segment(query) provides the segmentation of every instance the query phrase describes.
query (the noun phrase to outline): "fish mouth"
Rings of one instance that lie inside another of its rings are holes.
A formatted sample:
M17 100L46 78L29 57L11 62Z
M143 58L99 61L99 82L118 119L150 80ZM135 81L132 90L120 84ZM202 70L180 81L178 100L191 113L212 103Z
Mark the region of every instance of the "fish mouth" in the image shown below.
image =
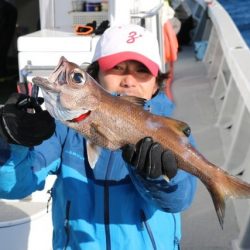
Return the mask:
M45 91L54 92L56 93L60 91L56 89L57 84L52 83L46 78L37 76L32 78L32 82L39 87L42 87L40 88L47 90Z

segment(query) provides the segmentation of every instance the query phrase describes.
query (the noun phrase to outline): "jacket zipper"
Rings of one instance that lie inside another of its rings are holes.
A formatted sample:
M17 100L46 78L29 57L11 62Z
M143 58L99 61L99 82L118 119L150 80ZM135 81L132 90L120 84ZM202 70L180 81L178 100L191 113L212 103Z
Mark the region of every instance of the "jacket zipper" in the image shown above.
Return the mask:
M106 248L107 250L111 250L111 245L110 228L110 223L109 206L109 185L108 180L105 180L104 187L104 218L105 228L106 244Z
M111 244L110 225L110 216L109 197L109 179L113 162L112 161L112 153L111 153L108 160L107 169L105 177L104 186L104 218L105 228L106 246L106 250L111 250Z
M144 224L149 236L154 250L157 250L157 248L153 234L149 224L148 224L145 214L143 210L141 210L141 219L143 223Z
M70 238L70 227L69 222L70 208L71 202L69 201L67 201L66 206L66 214L64 223L64 227L66 235L66 242L64 248L64 250L66 250L66 249L68 246Z

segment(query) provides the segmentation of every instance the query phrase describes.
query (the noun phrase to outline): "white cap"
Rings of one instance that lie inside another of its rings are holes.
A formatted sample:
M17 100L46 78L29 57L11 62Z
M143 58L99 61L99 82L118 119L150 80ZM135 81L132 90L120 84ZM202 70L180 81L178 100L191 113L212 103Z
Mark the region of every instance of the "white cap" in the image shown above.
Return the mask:
M124 61L129 60L133 60L138 61L145 65L154 76L156 76L161 68L161 61L160 57L158 41L155 35L141 26L133 24L127 24L125 25L113 26L107 29L103 34L97 43L95 53L93 57L92 61L98 61L101 70L105 71L111 69L116 65Z

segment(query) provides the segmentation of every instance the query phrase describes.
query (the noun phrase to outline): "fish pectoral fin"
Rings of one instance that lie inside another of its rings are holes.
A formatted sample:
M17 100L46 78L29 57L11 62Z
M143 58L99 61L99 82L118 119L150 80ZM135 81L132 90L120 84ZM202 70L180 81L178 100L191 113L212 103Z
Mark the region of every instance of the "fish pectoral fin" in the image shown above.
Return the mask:
M97 145L93 143L88 140L87 140L86 144L87 150L87 155L89 164L92 169L94 169L95 165L96 165L97 161L99 158L101 150L101 149L102 148Z
M90 128L91 137L96 144L103 147L108 148L112 150L116 150L116 149L120 148L120 144L115 133L107 127L104 128L95 123L91 123L91 130Z
M146 101L146 99L134 96L117 96L116 98L122 99L132 103L143 107Z
M183 136L184 134L187 138L191 134L191 130L190 126L186 123L182 121L174 119L167 117L162 117L165 124L173 130L179 135Z

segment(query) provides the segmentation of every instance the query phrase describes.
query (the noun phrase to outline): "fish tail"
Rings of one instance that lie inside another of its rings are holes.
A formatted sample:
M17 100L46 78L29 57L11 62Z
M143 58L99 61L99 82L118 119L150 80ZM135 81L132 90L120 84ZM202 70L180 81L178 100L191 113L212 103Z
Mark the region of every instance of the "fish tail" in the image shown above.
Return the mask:
M221 190L217 188L217 185L214 185L209 191L211 195L214 205L219 222L222 229L223 229L224 220L225 212L225 200L224 195L221 191Z
M222 175L217 176L220 178L214 178L213 185L209 188L215 208L220 224L223 230L224 217L225 215L225 202L227 198L250 198L250 184L249 184L238 178L230 175L223 171L221 171Z

